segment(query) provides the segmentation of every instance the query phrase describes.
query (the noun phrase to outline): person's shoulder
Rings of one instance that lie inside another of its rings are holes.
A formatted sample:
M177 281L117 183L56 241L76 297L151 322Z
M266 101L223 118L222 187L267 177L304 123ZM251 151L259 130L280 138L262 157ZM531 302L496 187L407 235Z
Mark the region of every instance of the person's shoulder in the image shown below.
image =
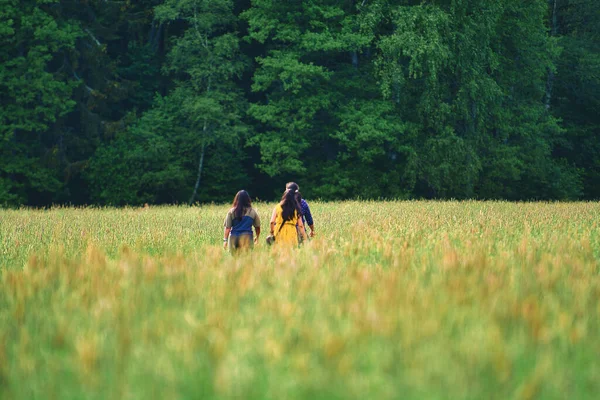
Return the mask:
M304 198L302 198L301 201L301 205L306 206L308 206L308 204Z
M258 215L258 211L254 207L250 207L247 212L246 215L250 216L250 217L254 218Z

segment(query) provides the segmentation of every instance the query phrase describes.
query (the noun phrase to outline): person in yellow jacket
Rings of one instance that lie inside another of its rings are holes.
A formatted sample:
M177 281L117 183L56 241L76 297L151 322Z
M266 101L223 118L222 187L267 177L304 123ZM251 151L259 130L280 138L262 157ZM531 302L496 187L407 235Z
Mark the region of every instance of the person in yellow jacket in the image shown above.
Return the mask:
M287 189L284 193L279 204L274 208L271 219L271 235L274 235L276 245L298 245L298 230L305 241L307 237L301 216L300 206L296 200L296 194L291 189Z

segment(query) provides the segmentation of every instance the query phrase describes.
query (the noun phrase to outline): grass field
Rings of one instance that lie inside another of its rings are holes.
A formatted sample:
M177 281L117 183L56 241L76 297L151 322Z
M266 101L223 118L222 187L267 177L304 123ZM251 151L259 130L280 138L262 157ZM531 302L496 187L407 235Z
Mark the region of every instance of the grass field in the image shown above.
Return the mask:
M302 249L272 249L261 243L252 253L233 258L221 249L222 223L228 206L104 209L0 210L0 399L517 399L597 399L600 391L600 203L416 202L311 203L318 236ZM272 205L257 204L266 232Z

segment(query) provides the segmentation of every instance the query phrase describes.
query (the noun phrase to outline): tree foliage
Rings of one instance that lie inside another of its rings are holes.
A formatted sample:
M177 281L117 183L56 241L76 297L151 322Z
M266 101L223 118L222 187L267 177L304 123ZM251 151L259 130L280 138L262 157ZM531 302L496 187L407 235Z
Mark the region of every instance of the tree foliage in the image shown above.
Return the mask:
M143 2L36 0L0 0L0 203L38 205L54 203L138 204L228 200L241 187L258 197L271 198L286 180L299 180L305 195L329 199L368 198L594 199L600 197L600 119L600 4L587 0L434 0L426 2L409 0L308 0L285 2L266 0L154 0Z

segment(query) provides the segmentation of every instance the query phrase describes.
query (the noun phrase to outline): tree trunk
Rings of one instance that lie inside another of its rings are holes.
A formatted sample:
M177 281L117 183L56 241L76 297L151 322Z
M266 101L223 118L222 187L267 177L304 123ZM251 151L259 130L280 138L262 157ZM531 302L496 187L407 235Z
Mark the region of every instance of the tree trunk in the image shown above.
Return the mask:
M11 154L13 158L12 163L14 163L16 157L17 139L17 134L16 129L12 129L12 136L10 137L11 147ZM8 175L10 182L14 184L16 181L15 173L11 171ZM9 192L11 188L9 188Z
M161 23L158 28L158 31L154 39L154 43L152 44L152 48L154 52L157 52L159 48L161 36L164 29L164 25L165 24Z
M546 85L545 102L545 108L548 110L551 104L552 96L553 85L555 77L554 71L548 68L548 73ZM558 0L551 0L553 4L551 22L551 29L550 36L556 36L558 31L557 14L557 6Z
M355 69L358 68L358 52L355 50L351 52L352 65Z
M156 22L152 20L151 27L148 37L148 44L151 45L152 45L154 39L154 35L156 30Z
M154 53L158 50L160 42L160 38L164 27L164 23L158 23L157 27L157 23L153 22L151 26L151 28L148 39L148 44Z
M192 195L189 201L189 205L192 205L196 197L200 184L203 166L205 152L206 146L206 132L208 127L207 124L207 120L205 117L203 125L203 134L201 152L198 168L198 173L196 182L194 190ZM198 38L205 49L209 52L208 41L208 37L206 33L203 37L198 27L197 7L197 3L194 1L194 27ZM211 93L211 76L209 76L207 84L206 93Z
M193 193L189 201L189 205L192 205L197 195L201 180L203 165L205 153L205 144L203 143L202 145L199 163L198 166L198 171L197 178ZM206 130L206 121L204 125L204 130Z

